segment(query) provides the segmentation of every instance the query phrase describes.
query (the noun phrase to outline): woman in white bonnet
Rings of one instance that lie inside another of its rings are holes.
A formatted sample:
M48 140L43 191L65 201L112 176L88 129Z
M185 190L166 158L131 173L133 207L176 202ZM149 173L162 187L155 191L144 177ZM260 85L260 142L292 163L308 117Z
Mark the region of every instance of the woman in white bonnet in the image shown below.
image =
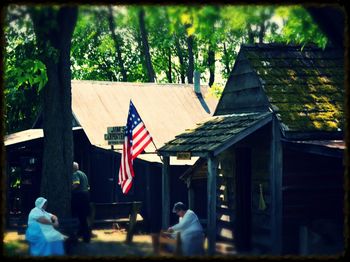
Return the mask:
M50 213L45 210L47 206L47 199L40 197L35 200L35 206L29 214L28 219L28 227L26 233L26 239L30 245L30 255L37 256L64 255L64 247L63 243L64 237L60 232L55 229L59 225L57 216Z

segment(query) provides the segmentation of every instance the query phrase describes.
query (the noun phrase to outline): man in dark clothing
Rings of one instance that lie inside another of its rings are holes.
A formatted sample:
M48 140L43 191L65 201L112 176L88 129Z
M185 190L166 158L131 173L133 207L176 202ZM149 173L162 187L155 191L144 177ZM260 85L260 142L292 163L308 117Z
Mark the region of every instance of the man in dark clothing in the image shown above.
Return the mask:
M74 162L73 164L72 187L72 213L73 217L78 217L79 221L79 230L78 234L82 236L84 242L90 242L91 236L91 229L88 224L88 220L87 219L90 213L90 203L89 186L88 179L85 173L80 170L78 163Z

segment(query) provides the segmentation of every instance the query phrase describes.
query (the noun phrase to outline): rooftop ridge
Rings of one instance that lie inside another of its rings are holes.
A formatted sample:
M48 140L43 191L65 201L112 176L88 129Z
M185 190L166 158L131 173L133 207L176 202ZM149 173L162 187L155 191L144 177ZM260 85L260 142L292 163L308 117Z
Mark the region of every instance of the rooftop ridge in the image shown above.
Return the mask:
M314 44L309 44L302 46L304 45L296 44L292 44L274 43L256 43L252 44L242 44L241 48L243 49L247 49L256 48L261 50L262 49L272 49L276 48L293 49L304 49L302 50L308 49L312 49L323 50L323 49Z
M110 85L132 85L151 86L157 87L160 86L169 86L181 88L189 88L189 87L193 88L193 84L184 83L186 84L178 83L159 83L139 82L127 82L113 81L93 80L87 80L71 79L72 83L85 83ZM208 87L210 86L201 84L200 86L203 87L210 88Z

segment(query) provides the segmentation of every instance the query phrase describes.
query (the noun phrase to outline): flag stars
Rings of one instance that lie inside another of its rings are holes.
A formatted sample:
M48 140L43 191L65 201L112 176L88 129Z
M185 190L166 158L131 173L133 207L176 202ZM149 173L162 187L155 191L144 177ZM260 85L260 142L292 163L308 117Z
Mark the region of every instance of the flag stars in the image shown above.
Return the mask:
M151 136L146 129L132 102L130 102L129 114L127 118L127 123L125 131L126 136L125 141L123 148L122 158L119 173L119 179L118 183L121 185L123 193L127 194L132 185L132 182L134 174L133 165L132 166L133 161L144 149L152 140ZM133 130L139 125L139 132L133 134ZM143 131L147 132L148 136L143 136ZM133 145L134 137L138 145ZM131 161L131 165L125 165L125 163L130 163Z

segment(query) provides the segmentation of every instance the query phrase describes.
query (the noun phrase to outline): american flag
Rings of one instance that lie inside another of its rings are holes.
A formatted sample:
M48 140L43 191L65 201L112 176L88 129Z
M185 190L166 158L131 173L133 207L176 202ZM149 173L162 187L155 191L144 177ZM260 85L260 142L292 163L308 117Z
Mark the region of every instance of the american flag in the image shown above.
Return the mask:
M126 127L125 130L125 135L122 154L121 158L121 162L119 172L119 182L118 182L121 187L124 194L127 194L130 189L132 185L132 180L134 176L133 164L133 160L152 142L152 138L145 126L142 120L133 104L130 99L130 104Z

